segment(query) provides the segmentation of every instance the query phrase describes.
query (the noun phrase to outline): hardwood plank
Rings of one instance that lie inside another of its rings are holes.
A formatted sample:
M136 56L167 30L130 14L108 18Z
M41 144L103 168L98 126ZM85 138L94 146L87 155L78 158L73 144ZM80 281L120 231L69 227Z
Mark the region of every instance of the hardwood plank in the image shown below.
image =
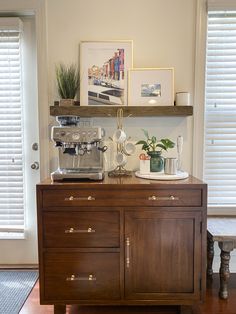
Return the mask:
M39 298L39 281L37 281L28 298L22 308L19 314L53 314L53 306L51 305L40 305Z

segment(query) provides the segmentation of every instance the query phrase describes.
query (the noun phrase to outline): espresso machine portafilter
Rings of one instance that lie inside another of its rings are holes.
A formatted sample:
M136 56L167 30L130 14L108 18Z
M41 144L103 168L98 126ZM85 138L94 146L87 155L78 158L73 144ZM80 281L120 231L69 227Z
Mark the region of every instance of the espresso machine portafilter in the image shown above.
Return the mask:
M65 117L58 117L57 120L61 125L52 127L51 137L58 149L58 169L54 172L51 175L52 180L77 179L81 179L102 180L104 177L103 153L107 150L107 146L105 146L103 141L104 131L101 127L80 127L78 121L75 116Z

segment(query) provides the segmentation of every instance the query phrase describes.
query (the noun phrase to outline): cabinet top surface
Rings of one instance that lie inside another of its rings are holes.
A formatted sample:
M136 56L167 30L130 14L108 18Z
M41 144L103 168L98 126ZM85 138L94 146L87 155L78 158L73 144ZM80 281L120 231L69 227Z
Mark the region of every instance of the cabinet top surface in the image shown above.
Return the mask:
M141 187L150 189L151 188L166 188L167 186L171 186L175 188L185 188L192 187L193 185L197 186L206 185L205 183L198 179L190 175L189 178L181 180L164 181L144 179L136 177L133 172L132 176L126 177L109 177L107 173L105 173L104 180L100 181L82 180L67 181L63 181L53 182L49 177L38 184L44 186L49 186L57 188L61 187L66 188L64 187L72 188L81 187L85 188L90 187L90 188L95 187L114 187L129 188L125 186L128 186L134 188L139 188Z

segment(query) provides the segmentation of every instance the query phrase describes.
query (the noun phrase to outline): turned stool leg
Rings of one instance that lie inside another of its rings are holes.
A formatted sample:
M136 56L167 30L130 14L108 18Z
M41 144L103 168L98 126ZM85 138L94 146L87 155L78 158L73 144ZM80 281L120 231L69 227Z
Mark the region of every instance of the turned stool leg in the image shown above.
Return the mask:
M208 232L207 237L207 276L211 276L213 275L213 271L212 267L214 255L214 242L211 235Z
M228 283L230 275L229 267L230 257L230 253L233 249L234 247L232 242L219 242L219 246L221 250L221 254L220 277L220 285L219 296L223 299L227 299L228 297Z

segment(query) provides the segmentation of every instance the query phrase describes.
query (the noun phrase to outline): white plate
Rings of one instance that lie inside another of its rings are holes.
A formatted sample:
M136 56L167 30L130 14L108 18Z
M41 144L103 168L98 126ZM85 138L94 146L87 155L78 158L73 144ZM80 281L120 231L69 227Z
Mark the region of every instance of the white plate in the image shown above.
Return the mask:
M168 175L163 172L151 172L147 174L140 174L140 171L136 171L135 174L138 177L146 179L157 180L178 180L188 178L189 174L186 172L182 171L178 171L177 174L173 175Z

